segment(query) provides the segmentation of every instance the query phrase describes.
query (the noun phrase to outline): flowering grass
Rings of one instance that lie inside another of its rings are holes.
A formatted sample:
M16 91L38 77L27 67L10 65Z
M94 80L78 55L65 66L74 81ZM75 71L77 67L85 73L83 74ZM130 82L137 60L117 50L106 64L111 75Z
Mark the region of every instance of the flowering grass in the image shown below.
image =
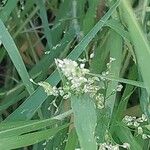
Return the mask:
M33 1L27 0L2 0L0 3L0 100L0 150L22 149L31 150L120 150L149 150L150 146L150 127L149 123L150 113L149 105L150 84L149 79L150 73L149 69L150 59L149 32L150 34L149 15L150 2L147 0L100 0L41 0Z

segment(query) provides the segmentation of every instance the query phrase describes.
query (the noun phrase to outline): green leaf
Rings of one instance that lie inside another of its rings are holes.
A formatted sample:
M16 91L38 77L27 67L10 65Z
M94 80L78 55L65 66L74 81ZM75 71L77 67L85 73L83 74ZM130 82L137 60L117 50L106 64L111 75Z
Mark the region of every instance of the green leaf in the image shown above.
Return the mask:
M122 0L121 3L120 7L122 12L122 16L124 17L124 21L125 21L128 27L129 33L133 44L135 48L135 54L138 62L139 68L141 72L144 83L144 84L146 87L148 93L150 96L150 82L149 78L150 74L149 66L150 62L150 48L149 43L142 30L136 19L136 16L135 16L130 4L129 5L129 1L125 0Z
M4 48L0 48L0 64L2 62L6 53L6 52Z
M110 130L109 129L109 125L111 117L110 114L111 114L110 112L110 108L105 108L101 110L97 109L97 121L96 132L97 142L100 143L104 143L105 141L105 137L106 131Z
M66 21L68 17L72 17L72 14L71 13L68 14L69 11L70 13L71 4L72 1L70 0L64 0L66 1L62 1L60 4L59 10L58 11L56 15L56 19L55 19L53 28L52 29L52 34L53 40L52 38L53 44L54 45L58 44L58 43L61 39L63 32L64 30L65 32L65 28L70 24L68 23L70 22Z
M90 66L90 70L92 73L99 74L103 71L105 70L105 66L107 62L106 58L108 57L109 53L110 50L106 48L107 46L107 40L109 36L109 31L105 36L105 31L103 34L103 31L101 37L102 39L100 43L96 49L94 51L94 57L91 61Z
M53 119L46 119L44 120L39 120L41 121L36 120L28 121L21 121L6 123L1 123L0 126L0 139L3 138L8 138L8 137L20 135L28 132L34 131L45 128L46 127L56 123L57 121Z
M57 127L50 129L45 130L31 133L19 136L15 136L7 138L4 138L0 139L0 149L7 150L14 149L27 146L40 142L44 140L47 140L53 136L58 132L63 129L67 127L69 125L62 125L64 126Z
M123 45L122 41L122 37L113 31L111 30L108 40L108 42L106 48L110 50L110 57L117 59L111 64L110 74L116 78L118 78L120 74L122 59L122 49ZM114 88L115 90L118 84L117 82L111 81L112 82L108 83L107 94L106 92L106 97L110 97L106 100L106 106L110 108L111 112L110 110L111 116L114 108L114 107L116 99L116 94L111 95L111 94L113 91Z
M83 25L82 29L84 34L87 34L91 29L95 23L96 19L96 15L97 11L96 12L97 8L98 3L99 5L99 0L91 0L93 1L89 0L88 3L89 1L89 7L87 11L83 20Z
M95 138L95 129L97 121L97 119L94 102L93 101L89 96L90 95L85 94L83 95L73 95L71 98L71 106L73 110L74 116L74 123L79 140L80 144L82 150L96 150L97 148L97 146Z
M75 128L74 128L69 132L68 139L66 145L65 150L75 150L77 143L78 140Z
M121 24L121 22L120 24L117 20L113 19L111 19L107 21L106 26L110 27L112 29L116 32L123 38L129 40L127 41L131 41L131 39L129 33L126 31L125 30Z
M43 0L37 0L36 2L40 10L40 18L41 18L44 29L44 31L47 41L49 48L50 49L52 49L53 44L52 43L51 30L50 30L47 18L47 14L45 4Z
M124 115L126 108L127 110L127 105L131 95L133 94L135 87L131 85L126 85L121 97L121 99L117 109L114 115L114 119L117 120L121 121ZM130 68L128 76L129 79L136 80L137 78L137 76L136 65L134 65L131 67Z
M6 5L0 13L0 19L4 22L6 22L8 18L8 16L9 18L12 11L13 11L17 4L18 0L10 0L12 1L7 1Z
M22 59L16 46L11 36L7 30L1 19L0 20L0 39L2 42L9 55L21 78L26 88L30 95L31 94L35 91L34 90L32 83L30 82L30 78L25 66Z

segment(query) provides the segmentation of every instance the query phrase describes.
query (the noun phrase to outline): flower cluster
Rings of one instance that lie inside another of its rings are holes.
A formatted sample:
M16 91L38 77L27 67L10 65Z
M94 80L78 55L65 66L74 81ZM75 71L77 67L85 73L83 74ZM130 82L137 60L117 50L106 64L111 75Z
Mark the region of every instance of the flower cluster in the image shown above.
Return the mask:
M136 127L140 126L140 124L148 120L147 119L147 118L145 114L141 114L143 115L139 118L137 118L133 116L134 117L130 116L126 116L123 118L123 122L128 126L131 126Z
M138 135L141 135L142 137L142 139L150 139L150 135L144 133L143 129L140 125L137 129Z
M100 91L100 86L98 86L98 82L101 80L97 77L90 77L87 75L89 72L89 70L85 68L85 64L83 63L79 64L81 65L76 64L78 63L69 59L59 60L61 59L55 59L55 62L60 71L61 71L66 78L68 82L67 81L68 85L66 86L67 88L67 90L63 88L62 90L66 91L63 93L71 93L72 92L76 94L83 93L87 93L91 96L89 97L95 98L98 108L103 108L104 106L104 98L102 94L98 93L99 89ZM68 95L72 96L70 94ZM67 91L68 90L70 91Z
M143 123L147 121L147 118L145 114L142 114L142 116L138 118L129 116L125 116L123 119L123 122L128 126L132 127L137 128L137 131L138 135L141 135L142 139L150 139L150 135L144 133L143 128L142 129L141 123Z
M94 99L96 103L97 108L101 109L104 108L104 102L105 100L104 95L99 92L100 90L104 88L99 85L101 79L102 83L104 81L106 81L100 77L91 76L90 73L89 69L86 69L85 67L85 63L86 61L82 59L80 60L80 64L70 59L65 59L61 60L59 59L55 59L55 63L61 75L62 73L64 80L65 78L65 82L62 87L57 88L56 86L52 87L49 83L45 82L39 82L38 85L42 86L47 94L48 95L58 96L62 96L65 99L67 99L71 97L71 93L78 94L83 94L88 93L90 97ZM110 60L108 64L107 65L107 71L102 73L102 76L108 75L109 73L110 68L111 64L115 59L114 58L110 58ZM122 85L118 85L115 90L115 92L117 91L121 91L122 87Z
M114 141L112 141L112 138L108 130L106 130L105 137L105 142L104 143L100 143L99 146L99 150L119 150L120 148L129 149L130 149L130 144L128 143L119 144Z
M119 150L120 147L127 149L131 148L130 147L130 144L126 143L123 143L123 145L119 145L119 144L114 145L110 143L104 143L100 144L99 150Z
M84 82L88 80L85 77L85 76L89 71L89 70L84 68L85 66L85 64L80 64L80 66L78 66L77 62L73 61L70 59L65 59L61 60L59 59L55 59L55 62L57 66L62 72L65 77L66 75L66 78L74 84L75 84L74 86L76 87L77 85L77 87L81 85L83 81Z
M81 94L88 93L91 98L94 98L98 108L101 109L104 107L104 98L103 94L99 93L100 88L99 83L100 79L97 77L92 77L88 75L89 71L89 70L84 67L85 66L83 62L79 65L76 62L69 59L59 60L61 59L55 59L55 62L57 66L59 71L64 75L67 80L63 86L58 88L55 86L52 87L48 82L43 82L35 83L31 78L30 80L31 82L44 88L44 89L48 96L49 95L57 96L61 96L64 98L62 99L67 99L71 97L71 93L77 94Z

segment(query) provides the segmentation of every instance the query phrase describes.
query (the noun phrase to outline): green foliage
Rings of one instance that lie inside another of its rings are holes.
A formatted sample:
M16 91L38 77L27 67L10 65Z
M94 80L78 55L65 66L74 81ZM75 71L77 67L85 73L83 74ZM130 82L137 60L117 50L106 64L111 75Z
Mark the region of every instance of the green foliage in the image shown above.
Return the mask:
M94 103L92 101L90 97L89 99L89 95L84 95L80 96L80 95L78 96L72 96L71 99L71 105L73 110L74 116L74 123L77 133L80 143L81 146L83 150L95 150L97 149L96 142L94 135L97 119Z
M150 113L149 101L150 89L149 71L150 57L150 48L149 41L150 29L149 20L150 14L149 12L150 0L92 0L38 0L34 1L30 0L4 0L0 2L0 150L21 149L44 150L74 150L78 149L87 150L97 150L106 149L107 146L112 149L148 150L150 147L150 127L149 123ZM61 70L65 59L72 60L72 65L68 64L68 70L65 70L66 74ZM73 74L66 75L71 69ZM72 67L78 66L77 70ZM59 66L57 63L58 59L60 62ZM72 87L78 85L77 88ZM46 93L46 88L49 93ZM43 82L44 86L41 86Z

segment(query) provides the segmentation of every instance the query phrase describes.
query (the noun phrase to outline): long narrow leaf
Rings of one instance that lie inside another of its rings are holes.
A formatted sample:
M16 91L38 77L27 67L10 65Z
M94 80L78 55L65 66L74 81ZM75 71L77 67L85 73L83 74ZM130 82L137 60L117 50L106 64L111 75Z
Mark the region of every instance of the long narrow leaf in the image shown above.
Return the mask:
M17 70L25 86L29 93L30 94L32 94L34 90L32 83L30 82L30 78L27 71L22 59L16 46L11 36L7 30L1 19L0 20L0 39L2 42L9 55Z
M97 117L95 109L94 103L90 97L86 94L82 95L73 95L71 98L71 105L73 110L74 116L74 122L77 133L79 139L80 145L82 150L96 150L97 148L97 146L95 136L95 130L97 119Z
M0 149L6 150L19 148L22 147L28 146L33 144L38 143L49 138L53 136L58 132L63 129L67 127L69 125L65 125L55 128L49 129L42 131L31 133L19 136L16 136L8 138L4 138L0 139Z
M150 60L150 47L148 43L148 41L138 23L135 16L130 4L129 5L129 1L125 0L122 0L120 8L122 9L122 14L126 23L128 27L129 33L132 41L135 47L135 52L139 66L139 68L141 72L143 79L145 85L148 93L150 96L150 82L149 78L150 74L149 68Z

